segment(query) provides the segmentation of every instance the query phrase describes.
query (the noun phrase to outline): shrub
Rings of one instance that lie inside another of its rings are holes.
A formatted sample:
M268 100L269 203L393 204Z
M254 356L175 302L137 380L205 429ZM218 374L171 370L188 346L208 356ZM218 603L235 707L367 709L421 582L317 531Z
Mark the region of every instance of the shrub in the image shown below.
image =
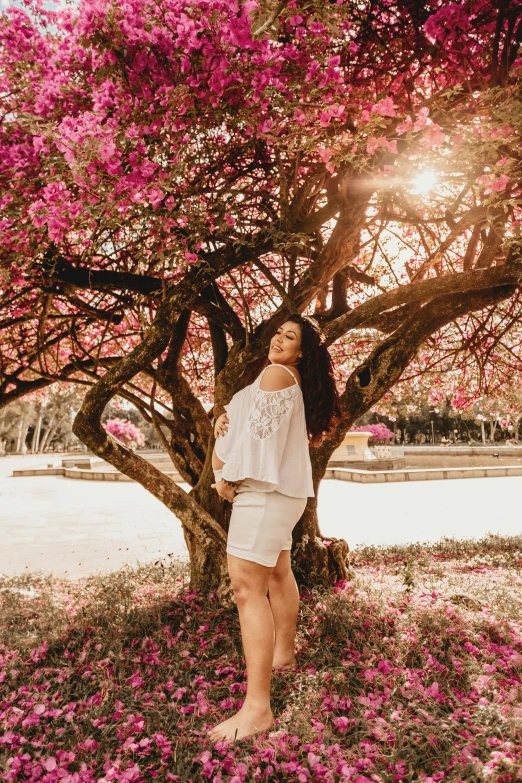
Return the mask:
M371 432L372 436L369 440L369 445L385 444L389 443L394 437L394 433L388 429L385 425L381 423L366 425L355 428L352 430L356 432L358 431Z
M104 425L105 429L118 440L127 445L135 447L144 445L145 439L143 434L131 421L118 418L114 418L107 421Z

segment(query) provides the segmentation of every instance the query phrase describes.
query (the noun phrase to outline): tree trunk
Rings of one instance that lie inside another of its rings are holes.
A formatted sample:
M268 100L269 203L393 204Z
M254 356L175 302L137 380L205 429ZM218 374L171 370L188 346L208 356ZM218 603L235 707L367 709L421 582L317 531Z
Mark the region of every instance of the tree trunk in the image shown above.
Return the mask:
M497 425L497 424L496 420L492 420L491 422L490 420L490 440L493 445L495 441L495 433Z
M37 423L34 430L33 435L31 447L31 453L38 453L39 449L39 443L43 416L41 406L39 409Z
M46 448L50 443L55 433L57 428L57 424L52 421L49 426L45 432L43 437L40 443L40 453L45 453Z
M21 442L20 453L23 454L27 453L27 447L26 443L27 435L29 428L29 421L25 420L24 419L24 424L21 436Z
M317 497L309 499L304 513L294 529L293 534L292 559L292 569L299 587L314 588L320 586L327 588L336 584L340 580L349 579L351 575L348 562L349 548L347 542L342 539L328 539L322 536L319 529L317 514Z
M480 423L481 427L481 434L483 445L486 445L486 436L484 422L482 419Z
M214 473L212 467L212 457L215 441L213 432L209 439L205 463L197 484L189 493L198 504L218 523L225 533L228 533L229 522L232 510L232 505L220 498L216 491L212 486L214 482ZM187 545L190 554L190 549L188 543Z
M20 454L22 450L22 435L24 431L25 425L25 417L22 415L20 419L20 422L15 451Z

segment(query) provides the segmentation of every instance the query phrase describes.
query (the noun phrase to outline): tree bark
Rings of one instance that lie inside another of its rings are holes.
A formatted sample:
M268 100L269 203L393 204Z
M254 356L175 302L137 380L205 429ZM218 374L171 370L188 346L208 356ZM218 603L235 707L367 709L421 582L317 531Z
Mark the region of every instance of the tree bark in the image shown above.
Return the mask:
M43 417L42 409L41 404L38 409L38 419L34 429L31 447L31 451L33 454L38 453L39 449L39 442L40 438L42 421Z
M328 538L322 535L319 528L317 513L317 504L318 500L317 496L309 499L304 513L294 529L293 534L292 559L292 568L297 582L300 587L314 588L321 587L327 588L342 580L350 578L349 557L349 547L345 539Z
M55 434L57 428L57 424L52 420L49 425L45 432L40 444L40 453L45 453L46 449L51 442Z
M20 419L20 422L18 436L17 435L16 451L17 453L21 453L22 445L22 435L24 430L25 424L25 418L22 413L22 415Z

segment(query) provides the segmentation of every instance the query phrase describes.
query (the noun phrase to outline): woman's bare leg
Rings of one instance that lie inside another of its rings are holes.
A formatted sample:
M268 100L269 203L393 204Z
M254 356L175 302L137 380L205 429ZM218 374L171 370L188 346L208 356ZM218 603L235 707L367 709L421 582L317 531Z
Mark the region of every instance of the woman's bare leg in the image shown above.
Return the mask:
M267 595L269 577L273 569L248 561L227 554L230 577L239 614L241 633L247 671L247 693L242 707L235 715L214 727L207 733L214 742L224 739L241 738L269 730L274 722L270 704L270 688L274 643L274 621Z
M273 668L292 668L295 664L295 647L296 629L299 610L299 594L295 578L291 569L290 550L283 550L280 554L278 561L270 576L268 587L270 604L274 620L275 634L275 641L273 659Z

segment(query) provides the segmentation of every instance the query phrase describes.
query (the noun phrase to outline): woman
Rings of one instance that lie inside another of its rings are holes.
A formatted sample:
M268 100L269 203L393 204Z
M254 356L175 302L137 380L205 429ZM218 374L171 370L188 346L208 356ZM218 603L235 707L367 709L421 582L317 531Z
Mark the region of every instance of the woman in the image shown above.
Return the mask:
M215 424L216 441L212 461L216 482L213 486L221 497L233 503L227 543L228 568L238 610L247 671L247 693L242 707L235 715L208 731L212 741L233 738L238 739L271 729L274 722L270 704L271 668L295 668L295 637L300 595L289 563L293 528L303 514L308 498L314 496L308 445L321 437L340 410L330 357L316 321L297 314L283 324L271 341L267 364L254 382L237 393Z

